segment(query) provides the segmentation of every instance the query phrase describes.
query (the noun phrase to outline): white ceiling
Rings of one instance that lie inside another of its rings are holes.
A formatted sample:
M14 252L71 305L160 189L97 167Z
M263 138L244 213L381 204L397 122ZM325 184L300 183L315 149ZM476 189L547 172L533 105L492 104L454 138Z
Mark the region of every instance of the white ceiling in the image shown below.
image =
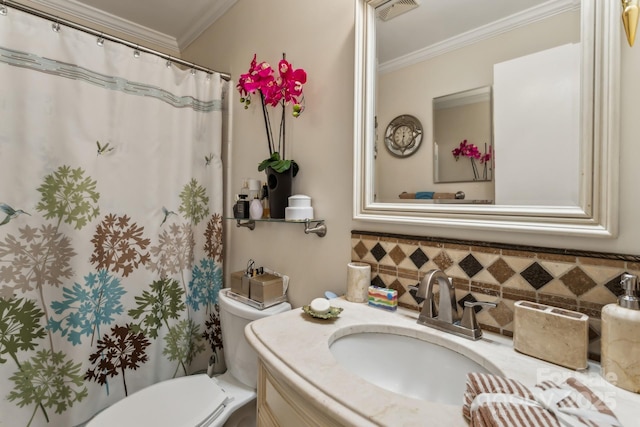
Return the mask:
M418 7L385 22L377 20L377 53L380 68L389 70L427 59L431 56L466 45L557 14L580 7L580 0L416 0Z
M569 5L579 6L579 0L416 0L421 6L386 22L378 22L378 59L381 65L395 61L407 61L402 57L413 56L412 61L423 58L425 49L453 39L457 47L468 39L477 39L483 32L485 37L504 31L508 28L539 19L542 15L555 13ZM235 4L236 0L29 0L35 3L68 14L147 43L178 54ZM317 7L319 3L312 3L313 7Z
M90 23L96 24L129 36L155 46L177 53L183 50L214 22L222 16L238 0L31 0L32 2L60 12L72 15Z

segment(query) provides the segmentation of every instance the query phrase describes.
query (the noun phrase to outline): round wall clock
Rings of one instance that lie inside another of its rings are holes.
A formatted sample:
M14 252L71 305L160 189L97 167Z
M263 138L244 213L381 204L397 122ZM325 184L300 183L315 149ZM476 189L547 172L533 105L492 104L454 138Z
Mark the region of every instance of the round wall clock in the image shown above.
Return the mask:
M407 157L413 154L419 147L422 141L423 129L421 123L416 117L409 115L400 115L392 120L387 127L385 134L385 145L391 154L398 157Z

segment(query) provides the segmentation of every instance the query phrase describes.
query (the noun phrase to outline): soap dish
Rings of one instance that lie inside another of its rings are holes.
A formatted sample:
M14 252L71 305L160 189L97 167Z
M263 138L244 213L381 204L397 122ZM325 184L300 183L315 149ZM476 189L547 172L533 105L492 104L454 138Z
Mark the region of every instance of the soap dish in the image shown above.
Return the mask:
M343 308L337 307L330 307L329 311L325 313L318 313L312 310L309 305L305 305L301 308L304 312L312 317L325 320L330 319L337 318L343 310Z

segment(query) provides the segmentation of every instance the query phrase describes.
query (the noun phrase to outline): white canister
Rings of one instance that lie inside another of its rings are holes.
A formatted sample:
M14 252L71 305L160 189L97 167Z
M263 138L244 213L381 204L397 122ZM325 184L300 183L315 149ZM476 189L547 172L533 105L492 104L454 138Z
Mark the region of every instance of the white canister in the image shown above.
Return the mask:
M261 181L257 179L247 179L248 185L248 196L250 200L252 200L257 197L259 198L260 197L261 185Z
M361 262L352 262L348 264L347 279L347 286L346 299L352 302L363 303L368 301L368 291L371 281L371 267L369 264Z
M293 195L289 197L288 198L288 207L292 207L296 208L301 207L310 207L311 205L311 199L310 197L306 195L299 194L297 195Z

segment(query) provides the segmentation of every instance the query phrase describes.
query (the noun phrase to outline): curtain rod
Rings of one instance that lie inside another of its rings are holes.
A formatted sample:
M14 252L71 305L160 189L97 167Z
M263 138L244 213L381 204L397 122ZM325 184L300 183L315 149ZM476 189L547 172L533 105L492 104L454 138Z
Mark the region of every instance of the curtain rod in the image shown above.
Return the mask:
M1 0L0 7L4 6L8 6L13 8L68 27L114 42L154 55L178 64L210 74L215 72L221 75L224 80L229 81L231 77L228 73L219 72L163 53L128 41L93 29L79 24L39 10L10 0Z

